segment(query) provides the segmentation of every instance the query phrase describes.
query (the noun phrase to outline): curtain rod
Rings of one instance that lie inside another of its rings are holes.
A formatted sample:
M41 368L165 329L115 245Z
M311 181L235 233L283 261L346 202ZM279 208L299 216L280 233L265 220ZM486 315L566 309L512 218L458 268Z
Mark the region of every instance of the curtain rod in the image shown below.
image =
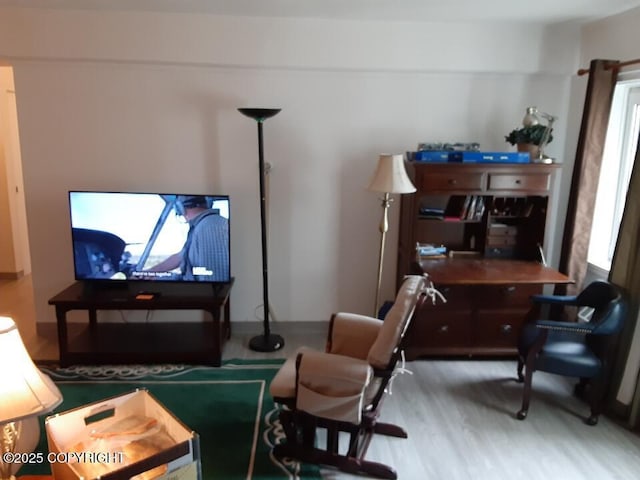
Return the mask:
M614 63L608 64L604 67L605 69L606 70L614 68L620 69L621 68L629 65L640 64L640 58L638 59L631 60L624 62ZM590 69L579 69L577 73L580 76L589 73Z

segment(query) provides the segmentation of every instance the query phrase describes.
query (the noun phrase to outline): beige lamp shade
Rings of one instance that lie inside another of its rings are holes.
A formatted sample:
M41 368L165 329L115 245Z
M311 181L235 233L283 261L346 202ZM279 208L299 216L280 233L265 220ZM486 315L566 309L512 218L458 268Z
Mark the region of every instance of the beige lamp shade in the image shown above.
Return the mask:
M62 400L62 395L51 379L40 371L32 361L23 343L15 322L11 318L0 316L0 424L16 421L48 412L60 404Z
M412 193L417 190L409 178L405 168L403 155L399 154L380 154L377 168L369 185L368 189L372 191L387 193Z

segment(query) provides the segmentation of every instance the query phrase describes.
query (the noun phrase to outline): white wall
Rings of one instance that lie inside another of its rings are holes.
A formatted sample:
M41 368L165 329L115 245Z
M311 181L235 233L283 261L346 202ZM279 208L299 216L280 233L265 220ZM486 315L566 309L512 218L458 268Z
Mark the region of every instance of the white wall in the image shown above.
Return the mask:
M582 66L588 69L590 59L608 59L626 61L639 58L638 46L640 39L640 30L638 26L640 22L640 7L627 12L598 21L585 26L582 30L582 36L581 43L582 47L581 54Z
M532 25L427 24L225 17L137 13L128 14L0 9L0 58L12 64L15 72L38 322L54 320L47 299L73 280L66 194L68 189L195 190L232 195L232 268L236 281L232 297L233 320L256 320L255 311L261 303L261 286L256 124L236 111L240 106L276 106L284 110L265 124L265 153L274 168L271 176L270 251L271 302L280 321L325 320L336 309L369 313L374 295L380 207L376 195L365 190L380 152L404 152L422 141L479 141L486 150L507 150L503 135L519 124L526 106L535 105L560 117L548 154L562 157L571 82L578 65L578 28L567 26L548 28ZM393 296L398 204L392 207L383 296ZM557 260L553 228L545 245L552 263Z

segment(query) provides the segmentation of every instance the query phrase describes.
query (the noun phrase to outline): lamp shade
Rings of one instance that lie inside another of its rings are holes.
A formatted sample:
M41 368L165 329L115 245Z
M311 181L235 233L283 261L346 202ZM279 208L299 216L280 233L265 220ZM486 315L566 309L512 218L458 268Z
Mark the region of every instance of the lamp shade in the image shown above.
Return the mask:
M392 155L386 154L380 154L377 168L369 185L368 189L372 191L387 193L411 193L416 191L415 187L412 183L408 176L405 168L403 155L397 154Z
M50 378L44 374L35 366L26 350L16 325L11 318L0 316L0 424L16 421L32 416L42 414L50 411L61 403L62 395Z

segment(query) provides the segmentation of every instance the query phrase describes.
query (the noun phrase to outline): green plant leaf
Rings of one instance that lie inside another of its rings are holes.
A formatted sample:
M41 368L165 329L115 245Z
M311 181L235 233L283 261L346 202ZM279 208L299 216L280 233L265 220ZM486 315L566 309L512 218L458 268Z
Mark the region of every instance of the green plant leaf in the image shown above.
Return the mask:
M505 136L505 141L513 145L520 143L530 143L538 146L542 141L547 126L543 125L534 125L532 126L522 127L512 130L509 134ZM554 129L551 129L547 143L549 143L554 139L551 133Z

